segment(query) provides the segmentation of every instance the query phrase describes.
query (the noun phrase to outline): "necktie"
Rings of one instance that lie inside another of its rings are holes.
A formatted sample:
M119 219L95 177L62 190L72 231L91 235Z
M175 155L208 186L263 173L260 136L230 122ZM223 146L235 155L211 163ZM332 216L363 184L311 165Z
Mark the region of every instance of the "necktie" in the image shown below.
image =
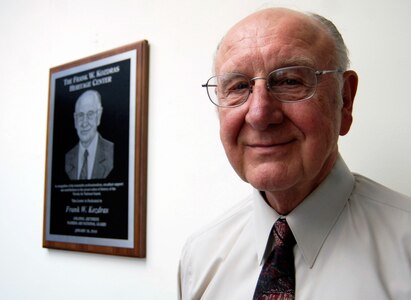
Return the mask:
M87 179L88 175L88 159L87 161L88 156L88 152L86 149L84 152L83 160L83 164L81 170L79 179L81 180L83 179Z
M274 248L263 267L259 277L254 295L252 300L271 300L280 299L285 300L290 299L290 300L294 299L295 291L295 273L293 248L296 243L295 239L287 223L286 219L280 218L275 223L272 230L272 234L274 237Z

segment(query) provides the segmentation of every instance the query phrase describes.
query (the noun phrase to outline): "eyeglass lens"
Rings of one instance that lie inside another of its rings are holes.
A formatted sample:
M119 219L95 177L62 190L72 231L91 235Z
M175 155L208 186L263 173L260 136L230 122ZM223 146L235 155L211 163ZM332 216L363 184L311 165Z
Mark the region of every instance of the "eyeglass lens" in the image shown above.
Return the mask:
M256 80L264 79L267 81L266 86L270 93L279 100L287 102L299 101L307 99L313 95L316 89L317 79L315 71L308 67L289 67L287 68L279 69L272 72L265 78L258 77L251 79L242 74L234 73L230 73L212 77L208 82L208 93L211 100L217 105L227 107L232 107L240 105L246 101L253 88Z
M88 111L87 113L79 112L81 113L76 113L75 116L79 121L83 121L85 116L86 116L88 120L91 120L95 117L96 111Z

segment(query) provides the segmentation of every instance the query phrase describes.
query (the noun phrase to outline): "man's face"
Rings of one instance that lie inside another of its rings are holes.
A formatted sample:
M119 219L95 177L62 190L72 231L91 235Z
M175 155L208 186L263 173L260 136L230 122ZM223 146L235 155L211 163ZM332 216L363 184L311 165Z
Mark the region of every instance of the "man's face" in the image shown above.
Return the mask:
M305 190L305 196L323 180L332 167L338 155L337 141L339 135L348 133L351 122L351 109L347 112L342 103L343 100L341 90L343 86L336 78L343 75L329 74L319 78L316 93L310 100L296 103L283 103L270 96L265 86L266 80L256 80L254 88L246 103L236 108L219 108L220 128L220 137L229 161L241 178L260 190L279 193ZM310 19L305 16L272 11L260 14L258 19L251 17L234 27L223 40L216 57L216 74L238 72L246 75L250 78L257 77L266 77L268 73L276 69L289 66L307 66L317 70L336 69L334 54L334 45L327 34Z
M97 133L97 128L100 123L101 113L101 109L98 101L93 94L83 94L77 101L76 107L74 115L75 127L80 141L85 148L87 148Z

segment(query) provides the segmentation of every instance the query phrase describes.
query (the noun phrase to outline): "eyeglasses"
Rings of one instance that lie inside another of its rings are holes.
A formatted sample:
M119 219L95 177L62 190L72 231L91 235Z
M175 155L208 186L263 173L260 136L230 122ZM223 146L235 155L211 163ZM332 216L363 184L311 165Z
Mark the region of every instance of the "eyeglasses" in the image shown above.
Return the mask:
M245 103L252 92L256 80L266 80L266 87L270 94L278 100L282 102L297 102L306 100L310 98L315 94L319 76L332 73L343 73L341 69L319 71L305 66L292 66L274 70L265 77L255 77L250 79L246 76L240 73L230 73L214 76L209 79L206 84L201 85L207 89L208 96L212 103L219 107L227 108L231 108L239 106Z
M98 111L99 110L94 110L96 111L89 111L86 113L81 112L77 113L74 113L74 117L80 122L83 122L85 117L87 117L87 121L88 120L90 121L94 119Z

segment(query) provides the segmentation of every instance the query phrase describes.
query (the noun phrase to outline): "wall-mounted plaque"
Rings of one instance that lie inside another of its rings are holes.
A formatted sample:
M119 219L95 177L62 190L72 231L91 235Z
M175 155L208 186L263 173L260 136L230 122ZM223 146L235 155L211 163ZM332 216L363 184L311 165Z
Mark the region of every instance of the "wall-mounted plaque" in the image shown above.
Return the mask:
M136 43L62 65L50 69L48 120L47 129L45 194L43 247L69 250L138 257L145 257L146 239L146 185L147 151L148 79L148 41L141 41Z

